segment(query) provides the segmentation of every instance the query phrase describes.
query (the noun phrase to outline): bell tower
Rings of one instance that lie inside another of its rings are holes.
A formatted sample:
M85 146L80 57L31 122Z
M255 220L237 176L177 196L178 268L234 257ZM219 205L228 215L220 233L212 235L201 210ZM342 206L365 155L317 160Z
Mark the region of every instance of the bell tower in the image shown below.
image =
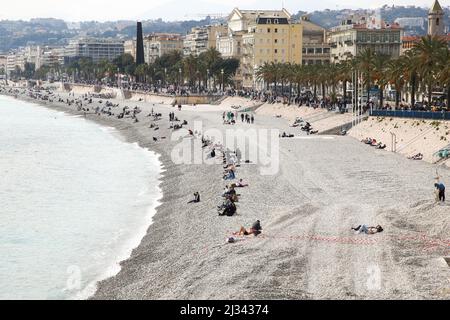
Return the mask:
M433 5L430 9L429 13L428 14L428 35L433 36L439 35L438 36L444 35L444 12L441 6L438 1L439 0L435 0Z

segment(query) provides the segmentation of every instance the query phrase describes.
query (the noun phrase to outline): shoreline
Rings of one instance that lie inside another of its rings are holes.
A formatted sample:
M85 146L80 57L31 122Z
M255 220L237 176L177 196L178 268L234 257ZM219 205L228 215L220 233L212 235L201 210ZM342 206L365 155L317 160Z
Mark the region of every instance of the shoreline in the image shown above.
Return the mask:
M450 298L441 279L450 275L449 267L442 264L442 256L449 253L445 244L450 221L447 204L440 207L434 203L431 194L433 165L423 162L410 162L401 155L369 148L350 137L307 137L310 139L280 139L280 171L274 176L261 176L255 166L242 166L236 173L251 185L242 189L237 215L230 217L217 217L215 207L226 182L221 179L222 165L195 165L173 164L169 153L176 142L170 140L170 133L166 126L167 113L174 110L183 121L203 120L205 128L228 129L221 124L221 110L210 107L212 112L186 107L179 113L174 107L154 106L155 111L163 113L161 128L157 135L167 135L166 142L154 142L146 120L133 125L129 119L119 120L103 116L87 115L93 120L127 133L127 142L139 141L151 150L159 150L164 167L160 185L163 195L152 224L138 247L134 249L129 259L122 261L120 272L115 276L99 282L96 293L88 299L280 299L441 299ZM230 232L252 223L256 218L262 220L263 234L257 238L249 237L235 244L226 244L225 239ZM352 234L350 227L361 223L380 224L386 229L382 234L368 237L369 244L364 243L366 236ZM367 281L367 267L378 267L382 275L382 286L376 290L369 290L363 286ZM257 128L278 128L282 130L291 130L284 120L256 115ZM199 204L187 205L194 191L200 191L203 200ZM420 235L439 240L431 247L420 239ZM146 112L153 107L149 104L116 100L122 104L147 106ZM441 172L446 182L450 177L450 170ZM237 123L236 128L248 128L245 124Z
M150 186L158 189L158 195L155 200L155 204L146 208L146 213L144 219L146 223L139 231L139 237L128 239L127 243L134 243L129 246L123 246L124 252L118 253L117 259L93 280L78 292L71 295L68 299L83 300L88 300L94 297L98 289L99 283L115 276L122 270L122 263L130 258L135 250L139 247L142 240L148 233L148 230L153 223L159 207L163 204L164 193L161 187L165 171L165 166L161 158L161 154L148 146L151 142L150 139L133 132L132 127L123 128L121 123L115 123L94 117L88 118L86 116L85 120L93 122L107 132L124 143L134 145L143 151L153 153L159 165L157 177L158 184L155 186ZM81 113L61 103L54 102L49 104L45 101L38 101L26 96L19 96L15 99L37 106L35 107L46 108L50 110L60 112L68 116L74 116L80 118L84 118ZM0 94L0 95L14 99L13 95Z

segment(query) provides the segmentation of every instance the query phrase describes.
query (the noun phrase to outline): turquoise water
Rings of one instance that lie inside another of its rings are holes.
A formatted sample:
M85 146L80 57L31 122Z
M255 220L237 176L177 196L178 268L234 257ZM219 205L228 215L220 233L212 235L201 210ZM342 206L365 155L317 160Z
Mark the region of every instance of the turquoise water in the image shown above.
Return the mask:
M115 274L120 270L118 262L128 257L132 249L138 245L150 223L161 194L157 183L161 169L157 155L134 144L124 143L111 128L105 128L80 118L9 98L0 96L0 284L0 299L62 299L85 298L94 292L96 281Z

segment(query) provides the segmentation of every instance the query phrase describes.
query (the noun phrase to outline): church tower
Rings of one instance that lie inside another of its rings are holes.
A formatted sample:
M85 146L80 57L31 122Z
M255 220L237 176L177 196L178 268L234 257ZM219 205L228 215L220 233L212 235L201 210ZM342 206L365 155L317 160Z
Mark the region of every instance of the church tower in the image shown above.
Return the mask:
M444 12L441 6L438 1L439 0L435 0L433 5L430 9L429 13L428 14L428 35L433 36L439 35L438 36L444 35Z

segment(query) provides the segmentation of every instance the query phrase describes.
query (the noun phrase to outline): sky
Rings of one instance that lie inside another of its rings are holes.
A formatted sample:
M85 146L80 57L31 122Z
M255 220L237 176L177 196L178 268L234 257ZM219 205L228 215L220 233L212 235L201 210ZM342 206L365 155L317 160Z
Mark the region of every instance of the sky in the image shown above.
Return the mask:
M296 13L300 10L310 12L315 10L336 9L376 8L385 5L413 5L425 7L430 7L435 0L372 0L368 3L360 0L322 0L318 1L304 0L124 0L11 0L0 2L0 19L16 20L20 19L27 20L38 17L43 18L57 18L69 21L83 21L92 20L101 21L154 19L161 18L166 21L195 19L200 20L202 14L229 14L234 7L244 9L278 9L283 6L292 13ZM450 6L450 0L440 0L441 6Z

